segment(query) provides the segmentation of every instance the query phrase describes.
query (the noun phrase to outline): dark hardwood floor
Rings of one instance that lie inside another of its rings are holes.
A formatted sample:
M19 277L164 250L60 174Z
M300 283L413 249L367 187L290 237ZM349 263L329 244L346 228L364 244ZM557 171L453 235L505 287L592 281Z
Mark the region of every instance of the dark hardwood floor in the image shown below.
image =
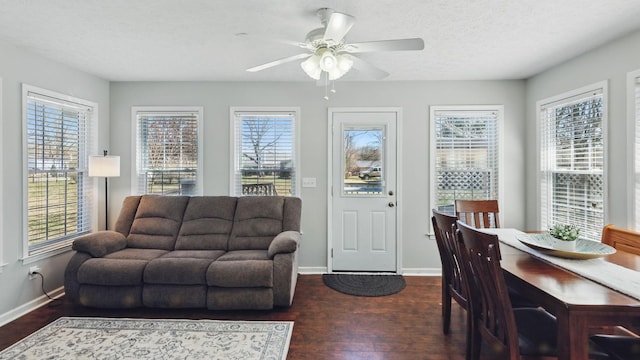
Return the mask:
M325 286L320 275L300 275L293 306L285 309L281 308L270 311L215 311L186 309L147 309L115 310L93 309L76 306L63 299L42 307L0 328L0 351L61 316L125 317L136 318L167 318L269 320L295 321L288 359L413 359L464 359L464 312L454 303L453 308L451 333L445 336L442 332L439 277L406 277L407 287L398 294L381 297L359 297L342 294Z

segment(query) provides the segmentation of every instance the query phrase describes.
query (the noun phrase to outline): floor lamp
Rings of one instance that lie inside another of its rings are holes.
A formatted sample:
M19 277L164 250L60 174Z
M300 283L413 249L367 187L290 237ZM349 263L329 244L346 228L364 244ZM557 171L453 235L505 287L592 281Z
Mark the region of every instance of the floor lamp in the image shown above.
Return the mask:
M105 230L108 230L108 177L120 177L120 156L109 156L107 150L104 150L103 156L89 156L88 169L88 177L105 177Z

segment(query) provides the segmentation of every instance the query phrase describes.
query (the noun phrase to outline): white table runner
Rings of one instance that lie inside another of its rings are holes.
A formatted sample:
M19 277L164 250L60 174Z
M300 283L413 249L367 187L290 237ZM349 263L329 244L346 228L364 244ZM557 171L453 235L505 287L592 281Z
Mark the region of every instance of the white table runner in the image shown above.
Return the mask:
M542 253L523 244L515 237L519 234L525 234L517 229L499 228L501 229L481 229L485 232L498 235L501 242L508 245L533 255L546 261L559 266L584 277L632 297L640 300L640 272L612 263L605 261L601 258L581 260L560 258Z

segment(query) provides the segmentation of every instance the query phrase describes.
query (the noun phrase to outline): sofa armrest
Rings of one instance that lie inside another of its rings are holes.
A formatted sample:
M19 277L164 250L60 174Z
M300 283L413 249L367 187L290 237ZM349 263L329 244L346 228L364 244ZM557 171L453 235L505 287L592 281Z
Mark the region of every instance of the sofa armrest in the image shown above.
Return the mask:
M276 254L283 253L291 253L296 251L301 238L300 232L294 231L286 231L277 235L273 240L270 245L268 249L268 254L269 258L273 259Z
M94 257L103 257L108 254L125 248L127 245L127 241L124 235L118 232L106 230L100 231L83 236L73 241L72 249L77 251L87 253Z

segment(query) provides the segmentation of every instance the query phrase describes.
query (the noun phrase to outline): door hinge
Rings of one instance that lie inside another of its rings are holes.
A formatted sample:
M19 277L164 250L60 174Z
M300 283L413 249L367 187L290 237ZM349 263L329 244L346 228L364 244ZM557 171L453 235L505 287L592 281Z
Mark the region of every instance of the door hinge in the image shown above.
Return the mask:
M333 248L331 250L331 258L333 258L334 257Z

